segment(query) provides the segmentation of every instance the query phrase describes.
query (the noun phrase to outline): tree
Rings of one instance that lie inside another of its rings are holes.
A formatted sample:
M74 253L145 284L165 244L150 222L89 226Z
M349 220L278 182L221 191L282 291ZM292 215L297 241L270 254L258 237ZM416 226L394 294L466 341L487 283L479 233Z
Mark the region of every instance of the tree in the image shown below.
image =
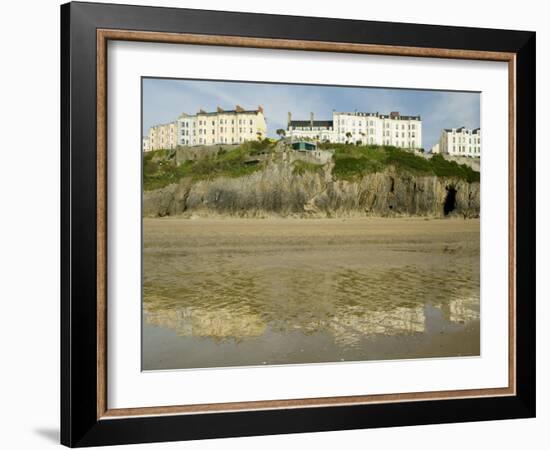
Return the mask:
M346 140L346 145L348 142L348 141L352 136L351 132L346 132L346 134L345 135L348 140Z
M277 128L276 133L281 139L285 137L286 133L287 132L283 129L278 129Z

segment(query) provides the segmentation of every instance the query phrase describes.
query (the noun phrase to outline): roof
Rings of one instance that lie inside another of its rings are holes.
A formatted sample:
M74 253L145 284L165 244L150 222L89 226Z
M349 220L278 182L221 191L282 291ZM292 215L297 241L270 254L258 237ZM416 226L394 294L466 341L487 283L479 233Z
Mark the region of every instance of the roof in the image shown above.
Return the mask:
M397 116L383 115L379 115L379 117L384 119L403 120L421 120L421 116L419 115L415 116L401 115Z
M383 119L406 120L421 120L421 115L416 115L384 114L379 114L378 112L372 113L374 112L360 112L354 111L356 112L335 112L335 114L342 114L363 117L378 117Z
M454 132L452 131L458 132L462 132L463 130L467 131L471 131L472 134L479 134L480 132L480 128L471 129L471 130L463 126L460 127L455 129L450 129L446 128L442 131L447 132Z
M213 116L223 114L255 114L259 113L259 110L244 110L240 111L234 110L222 110L224 111L216 112L199 112L195 115L200 116Z
M352 112L339 111L341 112L334 111L335 114L340 114L357 116L364 117L364 116L369 117L378 117L380 113L376 112L377 113L369 112L360 112L356 111Z
M177 122L175 121L171 122L152 125L150 128L151 129L163 127L170 126L170 125L175 126L177 125Z
M313 120L315 121L307 120L291 120L289 124L289 126L294 127L322 127L326 128L333 127L333 121L331 120Z

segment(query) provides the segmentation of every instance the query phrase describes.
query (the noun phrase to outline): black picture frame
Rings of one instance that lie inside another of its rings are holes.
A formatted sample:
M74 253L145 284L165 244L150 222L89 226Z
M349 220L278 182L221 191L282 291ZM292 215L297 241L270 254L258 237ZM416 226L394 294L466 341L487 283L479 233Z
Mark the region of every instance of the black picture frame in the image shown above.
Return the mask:
M272 15L75 2L61 5L61 337L61 444L73 447L321 431L534 417L536 408L535 385L535 47L536 36L533 32ZM515 53L516 119L515 137L516 223L516 291L516 395L504 396L281 409L132 417L111 419L98 418L97 367L98 356L97 309L97 168L96 107L97 95L96 62L98 29L130 30L349 43Z

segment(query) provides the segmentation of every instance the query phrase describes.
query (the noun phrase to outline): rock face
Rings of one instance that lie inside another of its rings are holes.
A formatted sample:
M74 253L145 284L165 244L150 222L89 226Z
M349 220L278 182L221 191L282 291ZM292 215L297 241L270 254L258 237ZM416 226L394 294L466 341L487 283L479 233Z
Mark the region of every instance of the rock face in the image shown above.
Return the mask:
M480 183L468 183L460 179L431 176L419 176L398 172L391 166L383 172L370 174L357 181L333 180L328 164L324 169L297 174L290 164L274 163L262 170L240 178L220 178L193 182L188 178L159 190L143 192L143 216L150 217L185 214L210 215L225 215L245 217L259 217L273 215L285 216L340 217L365 215L376 216L415 216L438 217L457 215L465 217L478 217L480 210Z

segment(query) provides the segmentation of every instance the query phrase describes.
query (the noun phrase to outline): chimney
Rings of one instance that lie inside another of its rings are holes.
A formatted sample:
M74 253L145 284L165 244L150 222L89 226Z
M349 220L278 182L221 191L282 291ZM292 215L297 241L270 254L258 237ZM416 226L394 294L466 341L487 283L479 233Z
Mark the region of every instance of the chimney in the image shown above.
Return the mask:
M236 112L244 112L244 110L240 105L236 105Z
M199 112L199 114L207 114L205 113L207 112L202 109L200 109Z
M222 113L224 111L221 107L217 106L217 111L218 113Z
M390 118L394 119L399 117L400 115L399 111L393 111L391 112L390 113Z
M310 125L313 129L314 116L314 113L312 112L310 112Z
M288 124L290 127L291 121L291 116L292 118L291 113L292 112L288 112L288 117L287 115L288 119Z
M264 110L262 106L260 104L258 107L258 112L262 113L263 115L264 111Z

